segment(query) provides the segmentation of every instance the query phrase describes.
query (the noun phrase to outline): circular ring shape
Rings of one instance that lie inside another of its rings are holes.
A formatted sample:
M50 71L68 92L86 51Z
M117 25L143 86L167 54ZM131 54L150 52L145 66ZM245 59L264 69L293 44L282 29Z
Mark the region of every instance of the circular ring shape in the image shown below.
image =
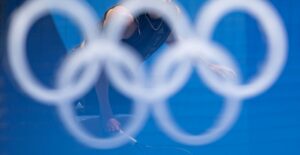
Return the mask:
M49 1L43 0L38 1L30 1L26 2L22 8L17 12L13 16L9 33L8 44L10 65L11 65L13 74L15 75L16 80L23 90L32 97L46 104L52 104L60 101L67 98L73 98L77 95L74 91L56 90L52 90L45 87L40 84L32 74L29 68L29 63L25 60L26 39L30 28L37 20L51 11L56 11L66 15L76 22L84 33L85 37L89 40L92 40L98 36L96 20L95 16L89 11L90 8L83 3L78 1L63 1L53 0Z
M200 34L201 37L208 40L212 40L213 31L216 27L221 18L227 14L234 11L244 11L248 13L254 17L258 20L267 36L269 48L268 49L268 56L267 61L263 67L259 76L255 77L249 84L244 85L240 84L240 85L233 84L229 82L219 81L219 82L215 80L216 78L205 73L203 74L204 80L211 88L217 92L226 96L234 96L240 98L249 98L261 93L270 87L277 79L284 68L287 57L287 37L285 29L280 17L270 3L266 1L258 0L244 1L240 0L224 0L220 1L211 1L204 7L202 12L199 13L197 25L197 30Z
M188 21L188 17L184 11L183 13L183 9L179 14L175 6L174 2L167 3L160 0L130 0L123 3L121 4L128 9L133 16L136 16L142 13L149 11L157 13L157 14L162 16L162 20L163 19L169 24L173 31L174 36L177 37L178 40L182 40L189 37L192 33L191 30L192 30L190 22ZM108 23L108 25L104 32L108 38L109 39L111 39L115 41L119 41L128 23L127 18L125 18L120 14L115 14ZM177 4L176 4L177 7L179 5Z
M169 111L167 110L166 103L158 103L154 105L154 112L156 119L159 123L160 126L165 133L175 140L182 143L192 145L202 145L210 143L215 141L224 135L229 131L236 121L239 115L241 106L239 99L227 98L226 105L220 117L213 127L209 129L206 133L199 135L191 135L181 130L176 124L171 117ZM166 58L166 60L160 60L156 67L156 75L158 79L164 79L165 74L171 70L175 62L179 62L178 58L179 59L191 60L191 62L195 62L197 67L201 66L199 65L205 66L201 69L207 70L207 64L201 60L212 60L225 64L234 69L236 68L230 58L223 54L225 51L215 45L207 43L207 42L195 39L180 43L176 46L170 49L162 58ZM162 84L161 89L166 88L176 88L176 90L160 90L166 92L171 92L175 93L183 84L182 82L188 80L187 77L183 78L180 77L182 73L176 72L177 74L172 76L179 76L179 78L173 78L174 87L166 87L163 85L164 81L159 81L161 82L155 84ZM239 82L239 77L232 82ZM173 61L166 61L170 59Z
M191 26L188 20L187 21L188 17L183 10L179 13L175 6L179 6L173 2L167 3L160 0L142 0L144 1L136 0L131 0L121 4L125 7L131 12L134 17L140 14L148 11L155 12L159 15L161 15L164 20L168 23L173 31L174 36L177 37L177 41L181 41L190 37L192 33L191 31ZM125 29L128 21L122 17L122 14L116 14L116 16L113 16L109 22L107 27L104 32L108 38L114 41L118 42L122 37L122 33ZM143 96L143 99L150 101L152 101L163 98L167 98L166 94L155 93L160 91L153 90L148 87L144 87L146 89L144 90L141 89L135 93L141 94L136 96ZM185 68L181 68L182 71L187 71ZM188 73L182 75L182 78L184 78L184 75L188 75ZM119 76L112 76L112 78L117 77L121 77ZM189 66L184 66L187 67ZM118 74L113 74L116 75Z
M87 74L82 76L90 79L85 79L86 83L84 84L85 88L91 89L96 82L97 82L97 78L93 77L95 75L100 75L100 67L92 67L95 65L100 65L105 63L108 67L108 70L114 70L116 69L110 65L114 64L108 64L109 60L112 60L116 62L119 61L130 60L125 62L119 62L127 68L136 69L137 67L132 65L139 64L137 59L131 55L127 48L119 46L109 41L100 40L96 40L91 43L84 49L68 59L62 68L58 77L58 88L62 88L71 84L69 83L75 80L81 68L90 68L88 67L98 68L92 76L88 76L87 72L83 72L83 74ZM91 147L103 149L110 149L118 147L130 141L126 135L118 135L114 137L108 138L97 138L91 135L76 121L74 111L71 103L77 99L75 97L71 100L61 100L58 106L60 115L67 129L81 142ZM148 115L149 104L144 103L137 99L135 100L134 113L136 115L128 126L130 126L125 130L127 135L135 135L141 130ZM121 79L124 76L114 76L112 82L113 83L117 82L116 87L121 88L120 90L128 94L128 87L134 92L138 91L131 87L125 82L128 82ZM110 74L114 75L116 71L109 71L108 74L111 78ZM136 77L134 82L140 81ZM86 89L82 92L89 92ZM100 64L99 61L104 61ZM122 90L124 86L126 89ZM135 99L140 97L134 97ZM122 75L117 73L115 74Z

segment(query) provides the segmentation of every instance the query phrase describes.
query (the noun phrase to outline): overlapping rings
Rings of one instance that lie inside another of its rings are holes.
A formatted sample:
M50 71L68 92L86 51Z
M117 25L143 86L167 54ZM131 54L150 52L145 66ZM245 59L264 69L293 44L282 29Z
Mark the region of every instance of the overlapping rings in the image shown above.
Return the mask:
M128 138L123 134L109 138L100 138L94 137L85 131L76 120L72 103L87 92L95 84L102 69L106 67L107 74L115 87L134 101L134 117L126 129L127 134L135 136L145 123L151 105L154 110L154 114L160 126L165 133L178 142L191 145L202 145L212 143L228 132L238 118L241 105L240 100L258 95L269 88L278 78L284 66L287 55L287 36L281 19L273 7L268 1L256 0L232 0L210 1L204 6L197 19L196 30L188 20L187 16L182 8L179 14L173 4L163 2L159 0L128 0L123 5L136 15L145 11L154 11L159 13L171 27L178 41L173 45L157 60L149 77L145 78L144 69L140 66L141 61L134 51L119 41L122 33L127 25L122 15L118 15L113 18L104 32L99 32L96 16L91 12L91 8L82 1L74 1L44 0L36 1L27 1L14 15L9 33L9 58L13 73L21 88L29 95L42 103L56 105L67 129L81 142L91 147L105 149L118 147L128 142ZM26 38L30 28L36 20L51 11L55 11L69 17L79 26L87 40L87 46L77 51L68 57L57 74L57 89L51 89L44 86L35 78L29 68L25 55ZM210 40L214 30L221 18L234 11L243 11L255 17L264 31L268 42L268 49L267 60L260 73L254 80L247 84L241 84L237 66L226 50ZM166 103L169 97L178 92L188 80L194 66L204 80L212 90L226 98L226 105L214 126L201 135L190 135L178 127L168 112ZM232 68L239 76L234 80L221 79L206 67L210 63L217 63ZM133 79L128 79L123 73L120 66L128 71ZM172 77L167 76L175 66L177 66ZM146 80L151 83L151 87L146 85Z

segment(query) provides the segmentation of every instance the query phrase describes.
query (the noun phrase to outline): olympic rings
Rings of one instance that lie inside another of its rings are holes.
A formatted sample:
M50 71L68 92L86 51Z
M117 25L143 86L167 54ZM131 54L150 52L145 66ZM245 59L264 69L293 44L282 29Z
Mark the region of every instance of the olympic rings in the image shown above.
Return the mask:
M23 90L29 95L45 104L54 104L66 98L73 98L83 93L79 91L83 89L81 87L77 88L77 85L74 85L72 89L70 89L74 91L62 90L50 90L41 85L33 76L28 66L28 63L25 59L25 54L24 49L26 49L25 41L30 27L36 20L52 10L53 10L66 15L76 22L80 27L85 36L89 40L93 40L98 36L97 25L95 20L95 15L90 12L90 8L82 2L74 1L61 1L57 0L49 1L42 0L44 1L29 1L19 10L14 13L14 17L11 23L11 27L9 31L8 45L9 51L9 62L11 63L12 71L15 75L16 80Z
M238 117L242 106L240 102L244 99L258 95L269 88L279 76L285 64L287 53L287 38L284 26L278 14L269 2L258 0L245 1L233 0L209 1L198 15L197 26L193 27L182 8L180 15L172 4L163 2L159 0L128 0L123 5L130 10L133 15L137 15L143 11L154 11L160 14L170 26L178 41L168 49L156 62L148 79L151 84L150 88L146 83L145 70L140 66L141 60L131 49L119 41L127 23L121 15L117 15L112 18L107 27L102 33L97 30L97 21L94 14L86 4L81 1L70 1L44 0L42 1L29 1L14 14L9 33L9 61L16 80L24 91L33 98L46 104L56 105L62 120L69 132L81 142L91 147L102 149L109 149L119 147L129 141L125 135L119 135L109 138L97 138L87 133L83 127L76 121L74 110L71 103L78 99L93 87L104 68L113 84L118 90L133 100L134 104L134 116L125 132L133 136L141 130L148 116L149 109L153 107L154 115L163 131L170 137L179 142L190 145L203 145L211 143L219 139L231 129ZM68 16L78 24L88 41L87 46L78 50L73 54L67 57L57 75L57 89L48 89L41 85L32 75L25 59L25 42L30 26L43 15L53 10ZM218 22L223 16L233 11L245 11L257 19L266 33L269 45L267 62L261 74L251 83L242 86L239 69L230 55L222 46L211 41L211 37ZM190 135L178 127L171 117L167 109L167 102L170 97L178 92L188 80L194 66L198 73L212 90L225 98L225 106L219 118L211 129L200 135ZM236 72L237 78L228 80L218 77L209 67L212 62L229 67ZM121 70L125 69L131 78L128 78ZM171 77L169 73L175 70ZM196 28L197 34L193 33Z

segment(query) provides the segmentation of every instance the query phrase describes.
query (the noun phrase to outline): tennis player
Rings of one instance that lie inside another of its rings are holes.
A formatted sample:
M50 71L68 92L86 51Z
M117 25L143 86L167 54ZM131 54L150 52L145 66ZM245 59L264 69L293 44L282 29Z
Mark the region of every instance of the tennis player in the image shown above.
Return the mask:
M158 15L150 12L143 13L136 17L133 16L127 8L120 4L113 7L106 12L103 19L102 23L104 28L108 23L111 18L116 14L121 14L127 19L128 23L127 27L121 39L122 42L127 44L131 47L136 50L143 60L147 59L154 53L165 43L171 43L175 41L172 35L171 30L167 23ZM97 94L98 98L100 102L100 109L101 115L106 122L106 126L108 131L113 132L119 131L120 127L119 121L114 118L108 97L108 81L105 75L100 77L100 79L96 86ZM171 0L163 0L167 3L171 3ZM174 4L174 9L178 9L177 8Z
M175 40L172 34L172 31L168 25L159 15L152 12L146 12L139 15L137 17L133 16L127 8L121 4L119 4L109 9L105 14L102 22L104 29L108 23L111 18L116 14L122 14L124 18L127 18L128 24L121 41L127 44L137 51L140 56L145 60L149 58L154 53L165 43L170 44L176 41ZM118 120L114 118L114 117L109 100L108 87L108 78L103 73L99 81L96 85L96 90L98 98L100 102L100 111L102 118L106 125L106 129L110 132L115 132L120 130L120 124ZM234 72L227 68L216 65L209 65L212 70L217 73L223 75L227 74L233 76ZM174 5L174 10L175 8L179 14L181 12L176 5ZM172 0L162 0L168 3L172 3Z

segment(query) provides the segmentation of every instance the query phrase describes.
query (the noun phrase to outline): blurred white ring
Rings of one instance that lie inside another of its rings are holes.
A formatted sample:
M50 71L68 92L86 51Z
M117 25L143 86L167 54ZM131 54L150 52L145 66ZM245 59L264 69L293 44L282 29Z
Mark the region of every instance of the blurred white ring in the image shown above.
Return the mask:
M130 96L127 91L122 91L124 89L119 86L127 88L126 82L119 77L112 74L110 70L115 70L115 67L108 67L109 66L107 61L112 60L122 64L127 68L133 69L138 68L139 63L137 59L131 53L129 49L122 47L117 44L103 40L94 40L84 49L83 49L71 57L71 59L64 64L57 79L58 83L58 88L62 88L69 85L77 78L78 73L80 73L80 68L94 67L92 65L101 65L97 68L101 68L103 69L107 67L108 76L112 79L112 83L118 82L114 85L120 90ZM67 129L78 139L85 144L95 148L108 149L115 148L125 144L129 142L128 136L124 135L118 135L113 137L107 138L98 138L91 135L77 122L74 110L72 103L78 98L75 98L71 100L61 100L58 106L60 115ZM145 123L148 116L149 104L138 99L134 98L134 116L128 126L125 130L128 135L135 136L141 129ZM92 89L93 85L97 82L97 78L92 77L95 75L100 75L102 70L94 70L98 73L93 74L90 78L89 83L87 88ZM135 87L131 87L132 90L136 90ZM136 82L142 81L137 79L136 77ZM85 92L89 92L86 89ZM80 64L77 62L81 62ZM132 61L125 61L130 60Z
M253 17L258 20L259 24L261 24L262 30L266 33L268 48L267 60L263 68L259 73L259 75L252 79L250 83L245 85L241 84L236 85L227 81L217 81L215 76L210 76L204 73L203 76L206 83L215 91L226 96L232 96L242 98L248 98L252 97L261 93L273 85L280 75L285 65L287 57L287 35L282 21L275 8L268 1L262 0L216 0L215 1L211 1L206 4L201 12L199 12L197 24L197 31L203 39L212 40L213 33L219 21L226 15L234 11L242 11L248 13Z
M54 104L62 100L67 99L73 98L80 94L80 89L76 89L76 85L69 89L71 91L66 91L62 89L53 89L47 88L38 82L29 68L29 64L26 58L25 53L27 36L31 26L40 18L45 15L51 11L55 11L69 17L77 23L87 39L91 40L95 39L98 35L98 29L96 20L95 15L91 13L90 8L82 2L76 1L66 1L52 0L50 1L42 0L27 1L18 11L14 13L10 26L8 42L9 53L8 54L12 71L16 80L23 90L32 97L44 104Z
M236 98L230 98L225 96L226 100L226 105L221 114L215 123L213 127L212 127L204 133L199 135L191 135L185 132L178 127L170 115L170 113L167 109L167 99L162 100L158 103L154 104L154 111L155 117L163 131L171 138L177 141L185 144L194 145L203 145L211 143L217 140L226 134L232 127L238 118L240 112L241 106L240 99ZM155 72L154 74L156 78L160 80L166 78L164 73L169 72L174 64L173 62L167 61L170 59L177 62L182 62L177 59L183 59L182 61L187 60L193 64L194 66L198 68L202 66L202 70L209 70L205 63L202 59L208 60L212 59L217 62L220 62L232 68L237 71L235 64L230 57L226 56L224 49L220 48L216 45L208 43L197 39L189 40L180 43L166 52L156 64ZM183 84L178 82L176 83L180 85L175 86L177 90L185 84L188 80L187 75L184 81L173 79L176 81L184 82ZM162 84L162 89L164 89L166 81L160 81L154 85ZM230 79L235 83L239 83L240 79L237 76L236 79ZM181 72L177 72L176 76L180 77ZM237 73L238 76L240 75L238 71ZM183 71L184 74L187 71ZM201 75L199 73L199 78Z

